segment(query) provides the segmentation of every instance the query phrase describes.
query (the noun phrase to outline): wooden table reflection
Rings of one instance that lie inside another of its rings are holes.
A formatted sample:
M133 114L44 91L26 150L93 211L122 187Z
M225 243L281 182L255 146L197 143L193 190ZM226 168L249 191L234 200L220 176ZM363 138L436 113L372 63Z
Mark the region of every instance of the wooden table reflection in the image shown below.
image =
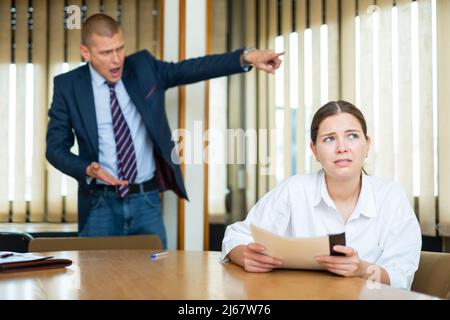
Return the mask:
M290 270L278 270L268 273L248 273L234 264L223 264L219 262L221 252L205 252L171 251L167 257L155 261L149 260L150 250L106 250L104 251L70 251L47 253L56 257L70 259L74 262L72 266L62 269L0 274L0 299L171 299L175 300L194 299L204 300L211 299L261 300L270 299L434 299L434 297L381 285L373 290L364 279L357 278L345 278L325 272Z

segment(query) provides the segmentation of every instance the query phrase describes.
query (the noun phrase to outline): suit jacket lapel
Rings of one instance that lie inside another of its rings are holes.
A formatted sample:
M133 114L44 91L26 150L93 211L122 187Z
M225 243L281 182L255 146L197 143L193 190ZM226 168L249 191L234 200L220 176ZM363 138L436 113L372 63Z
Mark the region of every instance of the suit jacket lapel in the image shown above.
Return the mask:
M92 82L89 70L89 66L87 64L81 68L80 81L75 82L74 87L75 95L80 113L80 115L86 129L87 134L94 150L96 157L98 157L98 129L96 117L95 106L93 91L92 86Z
M126 62L125 64L122 79L123 82L128 94L133 102L137 108L143 119L144 123L149 131L152 127L151 120L151 118L148 113L149 109L145 107L145 101L138 84L138 81L132 70L128 66Z

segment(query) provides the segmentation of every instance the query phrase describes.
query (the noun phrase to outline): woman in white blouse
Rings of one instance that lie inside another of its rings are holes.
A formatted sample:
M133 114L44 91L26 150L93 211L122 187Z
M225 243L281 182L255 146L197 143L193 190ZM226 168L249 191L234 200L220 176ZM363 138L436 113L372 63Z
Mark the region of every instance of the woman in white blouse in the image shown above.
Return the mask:
M282 236L301 237L313 237L346 232L346 246L334 246L335 251L345 254L345 256L325 256L315 257L316 261L329 271L342 276L371 278L372 272L378 271L379 281L392 286L409 289L418 266L421 248L421 233L417 219L405 193L399 185L364 173L363 164L369 150L371 141L367 134L367 127L364 117L358 108L345 101L334 101L325 105L315 113L311 126L311 148L317 161L321 164L323 169L314 174L292 176L284 181L258 201L244 221L235 223L227 227L222 246L222 261L230 260L250 272L267 272L282 266L282 260L264 254L265 247L253 242L249 226L253 224Z

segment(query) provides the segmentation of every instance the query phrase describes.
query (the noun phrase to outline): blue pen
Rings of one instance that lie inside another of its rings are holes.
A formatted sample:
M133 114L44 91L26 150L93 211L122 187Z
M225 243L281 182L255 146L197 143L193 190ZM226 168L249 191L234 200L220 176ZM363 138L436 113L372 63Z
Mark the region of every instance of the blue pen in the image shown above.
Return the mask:
M150 259L154 260L165 257L169 254L168 253L167 251L165 252L153 253L150 255Z
M1 258L6 258L14 255L14 253L4 253L6 254L2 254L0 257Z

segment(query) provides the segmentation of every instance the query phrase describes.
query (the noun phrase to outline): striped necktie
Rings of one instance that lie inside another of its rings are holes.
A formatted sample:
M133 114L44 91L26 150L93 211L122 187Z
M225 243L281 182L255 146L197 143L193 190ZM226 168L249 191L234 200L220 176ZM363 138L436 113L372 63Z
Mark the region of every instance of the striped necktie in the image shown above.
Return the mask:
M113 126L116 145L117 163L119 179L123 180L127 180L129 184L134 183L137 176L137 167L135 151L130 131L120 107L118 101L115 91L115 84L111 83L107 83L110 90L110 100ZM128 196L129 186L119 186L117 191L121 198Z

